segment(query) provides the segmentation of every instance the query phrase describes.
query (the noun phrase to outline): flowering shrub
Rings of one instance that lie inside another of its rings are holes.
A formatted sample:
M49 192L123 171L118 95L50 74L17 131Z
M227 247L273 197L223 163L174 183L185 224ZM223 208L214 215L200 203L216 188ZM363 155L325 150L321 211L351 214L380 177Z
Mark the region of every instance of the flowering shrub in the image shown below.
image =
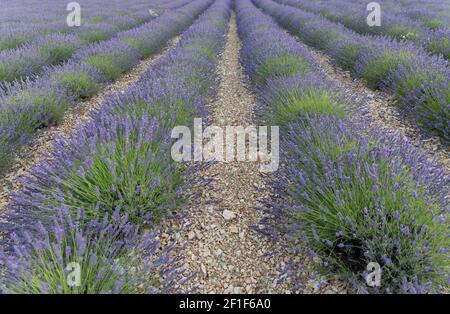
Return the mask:
M322 16L334 22L343 24L344 26L361 34L384 35L388 35L399 40L408 40L413 41L421 45L428 51L433 54L442 54L446 59L450 58L448 54L450 31L448 20L449 19L441 14L450 8L443 3L435 8L428 2L425 8L419 3L414 3L410 1L406 4L395 5L391 2L387 1L380 2L382 10L382 21L381 25L374 27L369 26L366 19L369 12L365 9L367 4L358 1L346 0L318 1L313 2L301 0L276 0L277 2L299 8ZM430 37L435 39L430 41Z
M11 82L29 77L34 77L44 71L46 67L59 64L70 59L75 52L86 49L87 43L106 41L119 31L113 32L110 25L95 25L94 29L77 34L69 34L51 33L47 35L40 36L32 42L16 49L8 49L0 52L0 82Z
M6 251L0 252L0 262L6 269L6 275L0 282L4 293L47 294L63 293L61 294L146 293L172 292L174 281L183 279L182 272L176 259L169 257L170 245L160 252L155 232L141 233L138 227L128 222L127 215L122 215L118 209L110 216L106 215L87 220L82 209L78 211L77 216L73 218L70 209L63 207L56 210L51 219L52 223L46 227L39 221L35 222L35 227L10 236L11 242Z
M285 143L286 157L286 167L280 174L279 190L293 203L277 206L275 211L283 217L283 225L291 226L289 235L305 239L314 252L324 258L324 265L344 278L364 283L366 266L371 262L378 262L382 267L382 285L378 292L425 292L445 280L449 248L447 218L448 201L444 197L448 193L449 179L439 167L417 151L399 136L370 132L367 136L361 126L344 119L320 117L290 123Z
M85 63L81 64L72 61L65 64L65 65L56 69L49 69L46 75L52 81L52 86L60 86L66 90L66 94L76 100L86 100L97 94L108 81L104 74L97 68Z
M401 136L366 127L367 121L363 114L363 108L357 108L352 100L343 96L314 62L309 62L312 58L304 47L283 31L266 15L249 2L237 1L238 29L243 43L241 59L259 95L262 115L272 123L279 123L284 130L281 140L282 166L272 180L277 198L267 204L263 221L265 234L276 240L282 237L293 252L304 251L321 258L324 274L334 274L358 287L373 292L391 293L389 292L419 293L436 291L448 276L450 247L448 228L450 178L439 165L417 150ZM270 71L265 82L258 79L259 64L272 55L277 56L291 50L290 57L307 62L310 70L295 73ZM375 261L382 266L381 287L371 288L366 286L367 264ZM299 265L293 263L289 271L295 275Z
M276 19L281 25L306 42L330 54L336 61L359 76L363 77L370 87L386 89L394 93L400 101L403 108L417 117L419 122L439 135L446 141L450 140L449 128L450 114L449 95L449 70L448 61L439 56L430 56L420 47L408 42L379 37L359 35L347 29L342 25L331 22L322 17L288 6L281 5L271 0L254 0L255 4Z
M32 136L36 129L35 125L42 126L46 125L45 121L38 123L42 112L49 113L55 112L59 116L52 117L44 116L53 121L58 121L58 117L69 107L67 103L74 104L76 100L83 100L89 98L99 91L106 81L116 79L122 73L132 68L142 56L140 49L127 44L121 39L129 32L125 32L108 41L94 44L78 52L65 64L45 69L43 76L35 80L34 86L44 86L39 93L45 98L55 90L65 90L66 96L61 98L59 102L40 102L38 106L33 103L31 108L27 108L31 104L27 98L16 97L17 94L29 94L29 85L18 82L14 84L0 84L0 90L4 90L8 93L8 97L0 97L0 169L4 168L11 159L13 152ZM210 4L210 0L197 0L152 20L130 32L136 35L141 45L152 48L146 52L158 52L171 37L181 32ZM25 113L25 117L16 116L10 117L11 111L18 115ZM186 3L180 0L171 5ZM30 112L37 112L35 116L30 116ZM11 103L11 99L17 100ZM28 125L26 121L31 121Z
M440 29L430 32L429 41L427 46L427 50L431 53L433 54L437 54L441 53L446 59L450 59L450 36L447 31Z
M100 110L94 112L89 123L78 127L68 139L59 138L49 156L32 170L30 176L24 178L22 190L14 195L11 210L2 214L3 228L8 231L11 249L0 256L0 263L6 266L6 291L24 293L131 293L170 292L174 285L188 279L180 269L181 263L170 254L170 245L160 252L158 242L154 240L156 231L143 235L136 225L153 230L159 221L173 214L183 200L179 195L186 179L193 185L197 179L189 176L196 168L188 170L182 165L175 165L170 156L169 128L192 119L191 113L201 114L205 103L215 90L217 56L224 46L226 27L230 14L231 0L221 0L214 3L183 35L178 45L144 73L137 83L120 96L112 97L103 103ZM64 279L69 275L66 264L75 262L81 265L81 286L70 287ZM204 46L211 54L199 54L193 50L204 51ZM180 115L179 105L186 107ZM30 228L37 223L37 232ZM198 1L197 5L211 3Z
M353 106L351 100L346 98L338 88L323 76L315 72L312 71L302 74L285 77L273 78L267 82L268 90L270 87L270 93L263 93L263 100L266 105L264 114L269 121L278 125L286 125L290 122L302 116L315 115L315 114L328 115L345 116Z
M13 50L5 50L0 53L0 82L10 82L40 73L46 65L57 64L68 59L80 45L79 39L73 35L51 34L41 38L31 45L26 45L20 48Z
M3 29L4 38L3 35L0 41L0 51L6 50L9 49L14 49L20 47L31 39L31 36L25 31L18 33L10 34L12 33L9 29L8 31L4 30ZM4 33L9 32L8 36Z
M176 0L172 1L154 0L129 0L124 7L122 0L111 0L106 7L103 0L91 0L81 4L83 10L80 27L69 27L66 22L67 12L62 9L60 1L56 0L41 0L43 1L17 2L12 6L4 7L0 13L0 19L2 23L0 29L0 52L4 50L21 48L26 44L37 49L43 48L35 44L50 34L60 34L74 35L81 40L80 47L86 47L87 44L110 39L120 32L132 29L148 22L158 16L168 11L177 9L191 2L190 0ZM150 6L155 14L147 12Z
M180 194L183 180L179 168L170 157L170 128L181 123L188 123L194 115L202 112L203 103L201 99L211 93L211 84L215 75L215 57L222 48L224 30L202 19L183 34L183 38L175 49L163 57L146 72L142 76L139 81L124 94L107 100L101 108L92 114L92 122L79 127L68 139L62 137L56 141L48 159L43 161L33 169L31 176L24 180L24 189L14 197L13 212L11 216L13 220L24 220L23 225L63 205L73 209L84 208L89 216L97 206L103 212L111 212L119 205L129 216L131 221L140 222L159 221L172 213L182 200ZM212 12L205 14L220 21L226 21L229 14L227 7L229 3L223 2L211 7ZM200 56L192 51L191 42L201 42L214 52L214 57ZM189 72L189 78L184 75L185 71Z
M73 60L77 62L85 63L97 69L106 76L109 80L113 81L120 77L123 73L132 68L143 57L138 50L121 42L104 42L97 45L82 50L74 55Z
M132 28L149 21L154 17L146 13L142 14L142 11L148 6L148 2L140 0L132 0L128 2L125 9L120 1L110 1L106 7L102 1L91 1L82 3L83 13L81 21L81 27L69 27L66 22L66 11L62 10L60 4L57 0L44 0L39 2L34 1L25 3L17 2L12 6L4 7L0 15L0 20L2 20L2 26L0 29L0 51L19 48L26 44L39 49L43 47L36 44L49 34L72 34L80 38L86 33L96 32L104 34L106 38L110 38L120 31ZM172 1L176 8L183 1ZM154 0L152 5L157 5ZM97 15L99 11L102 15ZM184 4L188 1L184 0Z
M179 201L176 197L181 178L165 152L161 147L168 146L167 139L155 136L161 134L157 121L145 115L140 118L110 116L102 115L102 118L81 127L71 137L68 143L63 137L55 143L50 160L45 161L34 169L33 175L37 180L27 180L27 192L17 198L21 210L16 212L21 218L31 216L35 219L43 216L42 206L48 207L46 211L51 213L52 209L64 205L73 209L84 208L89 217L97 206L103 212L111 212L119 206L129 215L130 221L141 222L145 219L159 220L170 212Z

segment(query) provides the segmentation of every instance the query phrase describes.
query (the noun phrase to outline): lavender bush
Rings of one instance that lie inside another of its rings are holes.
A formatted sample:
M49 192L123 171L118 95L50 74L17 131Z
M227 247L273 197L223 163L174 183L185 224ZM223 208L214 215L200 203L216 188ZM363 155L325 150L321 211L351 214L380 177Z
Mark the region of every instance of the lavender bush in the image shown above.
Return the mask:
M359 76L364 78L370 87L385 89L393 93L400 101L401 106L427 128L436 132L446 142L450 139L449 128L449 75L450 75L448 61L438 56L430 56L423 50L408 42L400 42L386 38L358 35L339 24L335 24L319 16L288 6L281 5L271 0L254 0L255 4L273 17L284 27L307 42L331 55L336 61ZM417 67L418 63L422 67Z
M110 99L92 117L92 122L82 126L67 139L62 138L57 141L49 158L36 167L29 178L25 179L23 191L14 197L14 220L31 220L62 205L72 208L85 208L88 215L98 206L102 212L111 212L118 206L128 213L131 221L138 222L158 221L171 214L183 200L180 196L182 181L180 170L170 157L169 128L182 123L189 123L192 118L192 114L201 111L199 100L210 93L211 82L215 76L214 63L215 57L199 57L197 53L192 53L189 43L200 40L217 54L222 47L224 30L201 19L198 23L186 32L176 49L162 58L147 72L143 74L138 83L124 94ZM218 20L226 20L228 13L226 3L217 3L206 16L214 17L213 13L217 11ZM179 75L190 68L189 77Z
M31 37L28 31L24 30L23 29L20 33L18 32L12 32L11 29L3 28L2 31L3 36L2 37L0 41L0 51L17 48L21 46L29 41Z
M75 54L73 58L74 62L79 62L87 64L97 69L107 77L111 81L115 80L121 75L133 67L142 57L142 56L138 50L121 42L105 42L82 50Z
M108 81L108 79L104 73L99 69L87 63L81 63L69 61L62 66L57 68L50 68L45 72L45 77L49 79L53 88L61 86L65 90L67 95L72 97L75 100L85 100L89 99L98 93L101 89ZM114 66L113 69L117 69ZM25 86L24 90L27 90ZM136 56L135 52L134 56Z
M5 121L11 118L19 123L20 127L24 129L24 132L29 132L35 129L55 124L60 121L65 110L71 105L72 101L71 97L67 95L65 88L58 86L54 86L50 81L27 81L23 82L23 86L27 86L26 90L13 85L8 85L6 90L12 93L0 94L0 99L9 106L1 107L0 120ZM18 114L22 112L28 111L28 114Z
M377 262L383 267L382 286L374 292L393 293L417 293L432 292L446 281L449 249L448 232L448 200L444 200L449 190L449 179L440 167L428 160L398 135L387 135L371 131L367 136L363 127L344 119L328 118L322 116L292 123L289 127L284 146L287 153L286 166L279 175L284 181L278 185L279 191L289 199L290 203L276 206L274 215L280 215L283 229L289 228L288 236L304 240L323 260L323 265L343 278L351 281L357 286L365 286L366 266L371 262Z
M31 76L39 75L46 66L59 64L69 59L75 51L85 50L88 43L92 43L106 41L118 33L119 29L110 23L83 26L81 31L75 31L75 34L70 34L52 33L40 36L29 43L17 49L8 49L0 52L0 82L10 82ZM137 27L136 23L128 23L130 28ZM13 42L17 42L21 37L14 37ZM146 20L143 20L142 23L148 22L151 17Z
M154 17L147 12L150 8L157 13L161 14L168 10L176 9L188 3L188 0L179 0L168 3L158 0L147 1L143 0L131 0L127 2L127 6L123 7L123 2L119 0L108 1L106 6L104 0L84 1L79 1L83 11L83 17L81 21L81 27L69 27L66 23L67 12L58 0L45 0L43 1L20 1L3 8L0 17L1 22L0 27L0 51L19 48L26 44L33 45L49 34L72 34L88 43L111 38L118 32L133 28L148 22Z
M0 53L0 82L11 82L35 75L41 73L44 66L48 65L57 64L69 58L78 47L80 43L76 37L72 35L51 34L32 45L27 45L19 49L11 50L6 50Z
M137 28L133 32L140 44L147 53L141 51L123 41L121 34L107 42L94 44L76 54L65 64L45 69L43 76L35 80L35 86L46 86L39 92L43 95L54 93L53 90L65 89L66 97L61 98L61 102L42 102L29 108L30 102L27 97L22 101L17 95L30 93L28 83L18 82L14 84L3 84L3 95L9 96L0 98L0 106L2 114L0 128L0 169L4 168L11 159L13 152L35 133L35 121L39 120L42 112L52 112L51 108L58 108L58 117L67 107L68 99L73 99L72 103L92 97L108 80L115 79L122 73L128 70L137 63L142 54L155 53L162 48L169 39L181 32L210 4L211 0L197 0L152 20ZM11 111L18 115L26 113L25 117L16 116L10 117ZM36 116L30 116L29 112L37 112ZM187 1L178 1L174 4L179 5ZM52 117L51 121L58 121L57 117ZM45 126L46 122L42 122L37 125ZM124 32L123 36L129 33Z
M270 120L278 125L286 125L289 121L297 119L300 115L322 113L320 114L344 115L348 110L350 100L346 99L336 86L329 81L318 69L319 65L311 55L307 53L305 48L298 44L293 37L284 32L280 31L278 26L273 22L266 21L262 23L257 19L247 19L241 17L239 34L246 42L241 51L241 60L246 66L246 70L250 77L258 83L256 87L260 90L262 103L267 104L261 110L261 117ZM277 34L269 41L262 35L273 32ZM269 87L271 92L267 93Z
M117 210L110 216L106 215L87 220L82 209L74 218L68 208L63 207L56 210L51 219L52 223L47 228L38 220L34 227L10 236L11 242L6 251L0 252L0 263L6 270L5 278L0 278L0 283L5 293L36 294L108 294L153 293L172 292L174 283L183 279L183 273L176 258L170 256L170 245L161 250L154 231L142 234L137 226L130 223L126 217ZM72 278L73 266L79 267L79 283L76 277Z
M259 95L261 106L258 110L269 114L264 116L268 123L279 123L283 129L280 150L283 154L283 166L271 180L278 198L267 204L263 221L264 233L274 240L282 239L294 252L305 251L322 259L321 271L328 275L335 275L368 292L396 293L420 293L436 291L448 276L450 247L448 229L450 179L439 165L417 150L401 136L366 127L367 121L361 110L353 105L353 101L342 96L314 62L309 62L312 58L304 47L283 31L266 15L249 2L240 1L236 3L239 33L243 43L241 59ZM290 56L308 63L311 70L291 72L270 71L265 81L258 80L258 71L266 72L259 65L271 55L277 56L290 50ZM373 289L365 285L366 267L369 262L379 262L383 271L381 287ZM289 271L294 277L300 265L293 263Z
M32 293L50 292L63 293L125 293L168 292L175 284L186 279L178 268L179 262L168 257L169 247L161 253L155 254L158 244L154 239L155 232L144 235L149 241L143 241L142 233L131 222L148 222L147 227L154 229L158 214L170 215L173 208L171 194L181 190L181 182L190 174L183 165L176 166L168 155L170 148L168 144L169 127L191 117L179 114L171 104L184 104L192 112L203 107L207 98L212 96L216 73L215 68L218 54L224 46L226 29L216 25L226 25L230 15L231 0L221 0L214 3L190 29L186 31L176 48L163 57L142 76L138 82L123 95L112 97L103 104L102 109L93 113L91 122L78 128L69 139L60 138L50 156L50 160L42 162L33 169L31 176L25 178L23 191L15 195L11 211L5 214L6 228L14 242L10 251L3 254L0 260L7 268L6 291ZM74 261L82 265L82 286L75 288L68 287L61 279L67 276L64 264ZM198 46L198 51L205 47L215 55L192 53L193 46ZM38 221L38 232L28 233L29 228ZM143 88L159 84L164 90ZM186 68L190 70L188 77L181 75ZM13 235L16 230L27 230L23 234ZM32 285L24 286L25 281L32 281ZM161 124L157 123L157 118L163 117ZM41 265L52 265L51 270ZM186 90L178 88L184 86Z
M430 31L430 35L428 39L428 45L427 43L428 50L430 53L435 54L441 53L444 57L446 60L450 59L450 35L446 31L439 29L436 30L431 32Z
M55 143L55 148L48 162L44 162L34 169L32 178L25 181L27 188L15 198L20 205L15 215L19 215L18 219L36 215L42 217L45 212L52 212L54 208L64 205L73 209L84 208L88 217L99 207L102 212L110 212L120 206L129 216L131 221L140 223L147 219L158 220L170 213L180 201L176 193L180 183L180 173L175 169L163 148L167 139L155 137L158 132L158 125L155 119L144 116L140 118L104 116L99 120L82 127L72 135L68 143L62 138ZM46 206L46 210L42 212L41 206Z
M299 8L322 16L334 22L343 24L347 28L351 29L360 34L385 35L401 40L409 40L417 43L421 45L428 51L433 54L443 54L448 60L448 39L450 36L450 21L432 10L428 4L416 3L411 3L411 8L401 4L397 6L390 1L379 1L382 11L382 22L380 26L374 27L369 26L366 20L368 13L366 9L367 4L359 1L344 1L340 0L324 1L284 0L277 0L277 2ZM428 40L431 37L435 37L433 41ZM450 10L448 6L442 10Z
M21 33L7 38L0 42L0 48L3 46L6 50L0 49L0 78L0 82L10 82L31 76L39 75L46 66L55 65L67 60L72 56L75 51L94 50L104 48L108 46L121 45L115 40L111 40L105 45L99 47L95 45L91 46L87 44L94 43L101 43L121 34L127 30L136 31L141 31L149 28L148 22L154 18L147 13L144 17L139 11L130 16L114 16L114 12L107 12L103 15L84 19L90 21L77 28L69 28L64 24L56 24L62 28L60 32L46 30L42 30L42 35L38 36L31 42L26 43L30 38ZM172 3L169 7L176 8L188 4L188 0L179 0ZM172 26L176 28L183 21L178 21ZM7 47L16 48L16 46L22 46L17 49L6 49ZM183 19L189 19L189 15L183 15ZM60 20L65 22L64 16L59 16ZM130 12L135 7L131 4Z

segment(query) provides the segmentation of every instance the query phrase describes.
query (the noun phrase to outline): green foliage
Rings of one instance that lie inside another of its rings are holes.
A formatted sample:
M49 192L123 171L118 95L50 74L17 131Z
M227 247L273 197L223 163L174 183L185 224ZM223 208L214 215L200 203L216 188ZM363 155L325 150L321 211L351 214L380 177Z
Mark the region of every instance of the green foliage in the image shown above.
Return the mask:
M444 99L444 104L450 104L450 81L444 80L443 78L435 80L444 88L441 92L443 97L442 98L438 98L436 93L440 92L433 89L427 91L427 96L424 101L420 108L422 115L419 119L419 121L426 122L426 124L439 133L444 130L448 129L450 122L450 113L447 106L446 108L443 104L442 99ZM443 117L443 119L439 119L440 123L436 127L436 123L428 123L431 122L436 122L436 117L440 118Z
M444 26L444 22L443 24L442 20L436 18L434 19L428 19L424 21L423 20L423 24L427 27L431 29L436 29L441 27Z
M227 26L228 25L223 22L218 20L213 19L209 19L208 21L207 19L208 23L210 23L217 26L218 27L222 29L226 29Z
M98 24L104 22L106 20L106 16L102 15L98 15L100 16L95 16L90 19L89 22L91 24Z
M86 62L86 63L98 69L102 73L110 80L114 80L118 78L123 72L120 67L118 60L114 60L113 55L106 53L104 54L94 55L83 60Z
M345 26L348 27L352 25L354 21L354 17L352 15L348 15L344 14L343 15L338 17L339 21Z
M65 180L64 185L64 204L72 209L85 208L87 217L93 215L96 206L100 206L101 212L113 212L119 205L123 212L127 213L131 222L136 223L142 223L144 218L150 214L152 221L157 222L169 215L182 201L182 197L177 196L176 191L183 183L182 169L173 169L178 166L160 150L160 144L151 141L143 142L136 129L127 137L122 130L117 130L117 135L113 143L105 143L99 144L89 157L90 161L89 167L80 162L75 163L71 172ZM81 172L80 167L84 168Z
M88 43L91 43L98 42L106 40L110 38L110 35L103 31L99 30L95 30L91 31L85 32L79 35L80 39Z
M70 46L62 43L54 42L43 47L39 52L43 59L46 64L50 64L52 65L60 63L70 58L76 49L74 46Z
M22 125L21 129L25 132L31 132L39 128L45 127L56 124L62 120L64 113L71 104L71 101L63 95L59 95L53 91L49 92L37 90L39 91L23 91L22 93L8 97L8 103L18 106L27 106L27 114L23 114L20 116L19 125ZM35 124L30 122L35 121ZM11 111L9 114L13 114Z
M144 41L138 38L134 37L126 37L121 40L130 46L137 49L141 52L143 56L149 56L156 52L154 47L153 45L149 45Z
M7 284L6 288L8 293L23 294L106 294L110 293L123 294L139 294L148 293L149 287L157 287L161 284L155 271L145 259L145 248L133 248L123 243L124 231L112 224L103 226L103 230L100 225L97 233L91 232L84 234L80 231L81 227L77 225L70 229L66 227L63 234L56 236L53 232L46 235L47 241L42 245L33 245L26 257L22 256L21 266L25 263L28 271L23 273L14 284ZM71 285L68 279L71 272L75 272L70 265L79 266L79 285ZM119 225L119 221L114 223Z
M204 55L208 57L210 59L216 59L216 53L214 49L207 43L199 44L201 43L193 43L185 46L196 50L198 50L196 52L202 55Z
M21 34L14 37L3 38L5 39L0 38L0 51L8 49L13 49L17 48L25 43L30 40L30 36L26 34Z
M140 15L136 16L133 16L134 20L135 18L136 23L141 24L142 24L148 21L150 19L146 16Z
M172 128L178 125L185 125L190 123L195 116L195 111L193 107L178 99L170 99L169 97L162 102L153 103L149 104L142 100L132 103L127 103L122 107L116 107L112 113L123 117L128 114L134 117L142 117L144 114L155 118L163 130Z
M293 89L289 91L282 93L277 100L273 102L270 110L268 113L268 120L275 125L286 125L291 121L295 120L302 116L320 114L330 116L343 116L347 113L345 109L349 105L345 105L337 101L329 91L323 90L312 90L314 89L305 90Z
M397 68L399 64L409 61L410 54L406 51L389 51L384 53L378 57L368 61L364 69L363 76L367 83L369 87L374 88L379 88L383 84L383 80L387 78L389 74Z
M302 73L306 71L310 66L306 60L302 59L297 56L293 55L283 55L279 56L275 56L267 59L264 63L259 66L258 71L256 78L260 82L264 82L268 77L285 76L292 75L298 73Z
M61 84L68 88L70 92L75 98L83 100L90 98L99 92L103 85L103 84L87 74L88 73L83 73L80 75L77 73L65 73L57 78L57 79Z
M325 49L330 43L331 42L336 41L343 37L342 33L336 31L328 30L323 30L318 28L309 34L310 38L305 38L306 40L321 49Z
M431 54L443 54L444 58L449 59L450 59L450 38L443 38L445 39L435 40L432 39L426 48Z
M372 150L381 144L374 141L368 143L367 149L360 149L365 146L356 138L343 135L338 139L332 134L313 130L315 126L305 123L305 127L311 128L310 137L302 139L300 135L295 138L298 148L309 160L305 164L302 159L296 158L298 167L304 175L302 181L311 184L303 187L304 193L296 193L295 204L300 204L309 209L293 214L292 219L308 226L304 229L310 245L319 256L325 257L329 266L339 277L347 279L364 272L369 262L376 261L383 266L382 287L399 287L403 278L413 283L415 275L423 281L442 282L441 273L429 271L427 267L437 271L449 263L440 252L441 247L448 247L446 226L437 222L435 213L443 212L442 204L433 203L419 192L426 187L420 185L414 177L411 169L405 166L401 172L391 170L392 164L382 156L375 157ZM339 176L328 177L330 169L338 169ZM328 187L323 185L317 189L317 182L331 182ZM295 182L288 188L296 190ZM427 268L417 260L426 262ZM347 162L350 155L353 162Z
M409 28L406 26L402 24L397 24L390 27L387 31L387 35L389 35L399 39L414 40L418 40L419 38L419 34L417 30Z
M359 48L349 43L348 45L343 48L342 53L342 57L340 60L341 64L345 69L349 70L353 70L354 67L358 58Z
M8 78L7 71L7 64L1 64L0 67L0 81L10 81L6 78Z
M19 61L14 61L11 63L0 64L0 81L11 82L15 81L16 79L20 79L23 75L24 65ZM32 63L29 65L30 69L37 68L35 63ZM33 71L35 70L31 70L29 71Z

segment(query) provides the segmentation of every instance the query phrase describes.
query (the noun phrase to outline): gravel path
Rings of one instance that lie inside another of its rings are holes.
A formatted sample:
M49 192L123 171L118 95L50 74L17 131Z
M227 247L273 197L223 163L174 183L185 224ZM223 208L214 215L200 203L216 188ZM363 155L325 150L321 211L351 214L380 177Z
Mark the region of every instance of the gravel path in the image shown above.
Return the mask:
M175 238L187 242L184 250L184 262L188 271L197 275L182 287L185 292L194 289L200 293L291 293L296 292L288 280L279 280L286 263L293 258L282 249L276 247L251 227L260 221L261 213L256 208L261 206L260 202L270 196L270 190L259 173L259 164L255 162L233 162L218 162L202 172L205 177L212 180L209 188L202 191L202 196L188 210L190 215L180 228ZM210 104L211 125L222 126L232 125L239 126L257 125L253 120L252 111L257 102L254 96L245 85L245 78L239 59L240 41L238 37L235 15L231 17L227 43L224 51L219 60L218 74L220 81L218 94L214 102ZM320 292L328 286L305 269L304 274L307 288L300 292ZM337 289L334 293L342 290Z
M74 130L78 124L87 122L90 117L90 113L101 105L106 98L110 97L116 93L124 92L131 84L135 83L146 70L159 58L168 50L176 45L179 40L178 35L170 41L162 52L139 62L133 69L122 76L115 82L105 87L100 93L89 100L78 104L67 111L62 122L59 125L43 130L34 137L30 143L22 148L17 154L14 162L6 171L2 176L0 180L0 210L7 208L10 200L8 191L20 189L20 185L19 178L24 175L43 158L48 151L52 149L53 142L58 135L68 136L72 130Z
M353 98L358 102L362 101L368 110L368 114L371 119L372 126L386 130L388 132L398 131L404 136L415 146L423 151L427 151L430 156L438 161L444 168L448 174L450 171L450 147L442 142L439 137L428 132L420 128L411 116L407 116L399 110L393 95L385 92L372 90L366 86L363 80L359 78L352 77L350 72L346 71L332 63L329 57L323 53L311 47L307 46L310 51L316 58L322 68L331 80L335 81L344 93Z
M185 231L184 237L189 241L185 261L190 271L199 274L188 283L193 286L198 285L198 293L248 293L280 291L284 288L277 285L275 275L271 280L268 275L284 267L284 259L264 258L265 254L269 253L269 244L259 238L259 234L251 229L251 225L258 223L261 217L254 208L258 205L258 201L268 196L266 192L257 191L255 185L264 188L264 183L258 174L258 164L247 162L218 162L201 173L207 178L212 178L211 187L206 191L202 191L202 197L198 201L200 205L193 203L191 228ZM227 42L219 61L218 72L220 82L217 98L209 107L212 117L210 123L217 126L236 125L248 126L251 122L252 110L256 103L255 98L243 84L244 74L239 62L240 43L234 14L231 19ZM210 201L215 205L203 205Z

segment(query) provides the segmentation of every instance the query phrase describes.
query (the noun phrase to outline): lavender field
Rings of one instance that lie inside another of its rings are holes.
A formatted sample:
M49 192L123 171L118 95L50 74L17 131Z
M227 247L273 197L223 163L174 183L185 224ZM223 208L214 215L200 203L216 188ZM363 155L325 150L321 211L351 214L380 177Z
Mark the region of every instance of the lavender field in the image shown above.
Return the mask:
M0 294L266 294L449 294L450 284L450 0L381 0L377 2L358 0L114 0L16 0L0 5Z

